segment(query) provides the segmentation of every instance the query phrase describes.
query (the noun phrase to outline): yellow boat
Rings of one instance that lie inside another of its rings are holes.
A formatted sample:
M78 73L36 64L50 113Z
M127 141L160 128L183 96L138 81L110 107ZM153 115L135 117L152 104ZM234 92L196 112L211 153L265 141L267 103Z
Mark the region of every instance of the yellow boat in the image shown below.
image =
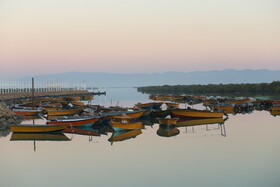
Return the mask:
M251 100L249 99L241 99L243 100L238 100L226 101L229 103L240 103L249 102Z
M173 116L180 118L222 118L224 114L225 113L219 112L215 112L204 110L187 109L174 109L170 111L172 112Z
M12 133L10 140L11 141L70 141L70 139L62 133Z
M158 118L159 124L168 125L176 125L178 118Z
M81 113L83 110L84 109L79 108L78 109L74 109L62 110L47 110L46 112L48 116L60 116L69 115L73 115Z
M269 108L272 110L270 111L280 111L280 106L273 106Z
M271 115L276 116L280 115L280 110L274 110L270 111Z
M37 132L35 133L44 132L48 132L61 131L68 127L69 125L38 125L29 124L25 125L21 124L23 125L15 125L10 127L12 132Z
M125 123L113 121L111 121L110 124L111 126L115 131L128 130L141 129L142 127L142 122L129 122Z
M141 129L136 129L134 130L124 131L120 131L114 132L110 138L107 140L110 142L114 142L127 140L133 138L134 138L139 135L143 133L142 132Z
M226 121L222 118L209 118L207 119L203 119L187 120L181 120L177 121L177 122L176 126L178 127L193 126L199 125L212 124L221 124L225 122Z
M174 108L179 108L179 103L174 103L169 102L165 103L167 105L167 107Z

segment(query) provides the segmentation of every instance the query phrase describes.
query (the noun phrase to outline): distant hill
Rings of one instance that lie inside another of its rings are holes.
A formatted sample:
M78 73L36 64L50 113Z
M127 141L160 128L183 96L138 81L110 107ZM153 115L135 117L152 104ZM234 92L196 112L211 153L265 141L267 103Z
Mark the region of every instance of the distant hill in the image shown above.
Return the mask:
M152 74L145 73L129 74L103 73L93 72L89 73L81 72L72 72L56 74L50 74L34 76L35 80L44 81L56 81L79 82L86 81L88 86L113 87L137 87L141 86L162 85L179 85L202 84L214 84L241 83L267 83L280 80L280 71L262 70L239 70L225 69L227 70L207 71L181 72L150 73ZM19 80L30 80L32 77L24 77Z

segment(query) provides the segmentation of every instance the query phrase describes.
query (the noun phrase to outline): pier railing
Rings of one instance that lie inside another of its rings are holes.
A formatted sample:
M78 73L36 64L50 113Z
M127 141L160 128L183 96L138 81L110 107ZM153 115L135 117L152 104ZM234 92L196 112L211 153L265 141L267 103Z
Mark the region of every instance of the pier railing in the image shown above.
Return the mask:
M47 92L66 91L71 91L86 90L86 83L84 82L80 83L70 82L53 82L47 81L43 82L41 81L37 81L35 82L34 83L34 92ZM32 81L14 81L0 80L0 93L19 93L24 92L24 93L28 92L32 92Z

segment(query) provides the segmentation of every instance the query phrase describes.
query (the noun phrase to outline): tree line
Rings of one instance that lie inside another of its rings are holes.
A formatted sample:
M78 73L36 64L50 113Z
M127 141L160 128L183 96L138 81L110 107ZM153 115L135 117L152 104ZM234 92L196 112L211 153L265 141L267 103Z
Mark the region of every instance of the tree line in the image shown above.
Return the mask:
M217 84L199 85L201 84L193 85L172 85L154 86L138 87L137 89L139 92L151 94L215 94L223 95L228 94L243 94L266 95L280 95L280 81L274 81L271 83L253 83L231 84Z

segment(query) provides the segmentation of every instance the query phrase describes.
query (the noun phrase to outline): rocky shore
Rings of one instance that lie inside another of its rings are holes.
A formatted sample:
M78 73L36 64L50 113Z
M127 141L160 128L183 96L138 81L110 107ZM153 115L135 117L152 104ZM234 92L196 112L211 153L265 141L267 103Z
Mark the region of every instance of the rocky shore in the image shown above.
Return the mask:
M10 132L6 130L8 129L8 127L12 125L19 124L22 120L22 116L19 116L14 113L5 103L1 102L0 103L0 136L6 136L4 135Z

